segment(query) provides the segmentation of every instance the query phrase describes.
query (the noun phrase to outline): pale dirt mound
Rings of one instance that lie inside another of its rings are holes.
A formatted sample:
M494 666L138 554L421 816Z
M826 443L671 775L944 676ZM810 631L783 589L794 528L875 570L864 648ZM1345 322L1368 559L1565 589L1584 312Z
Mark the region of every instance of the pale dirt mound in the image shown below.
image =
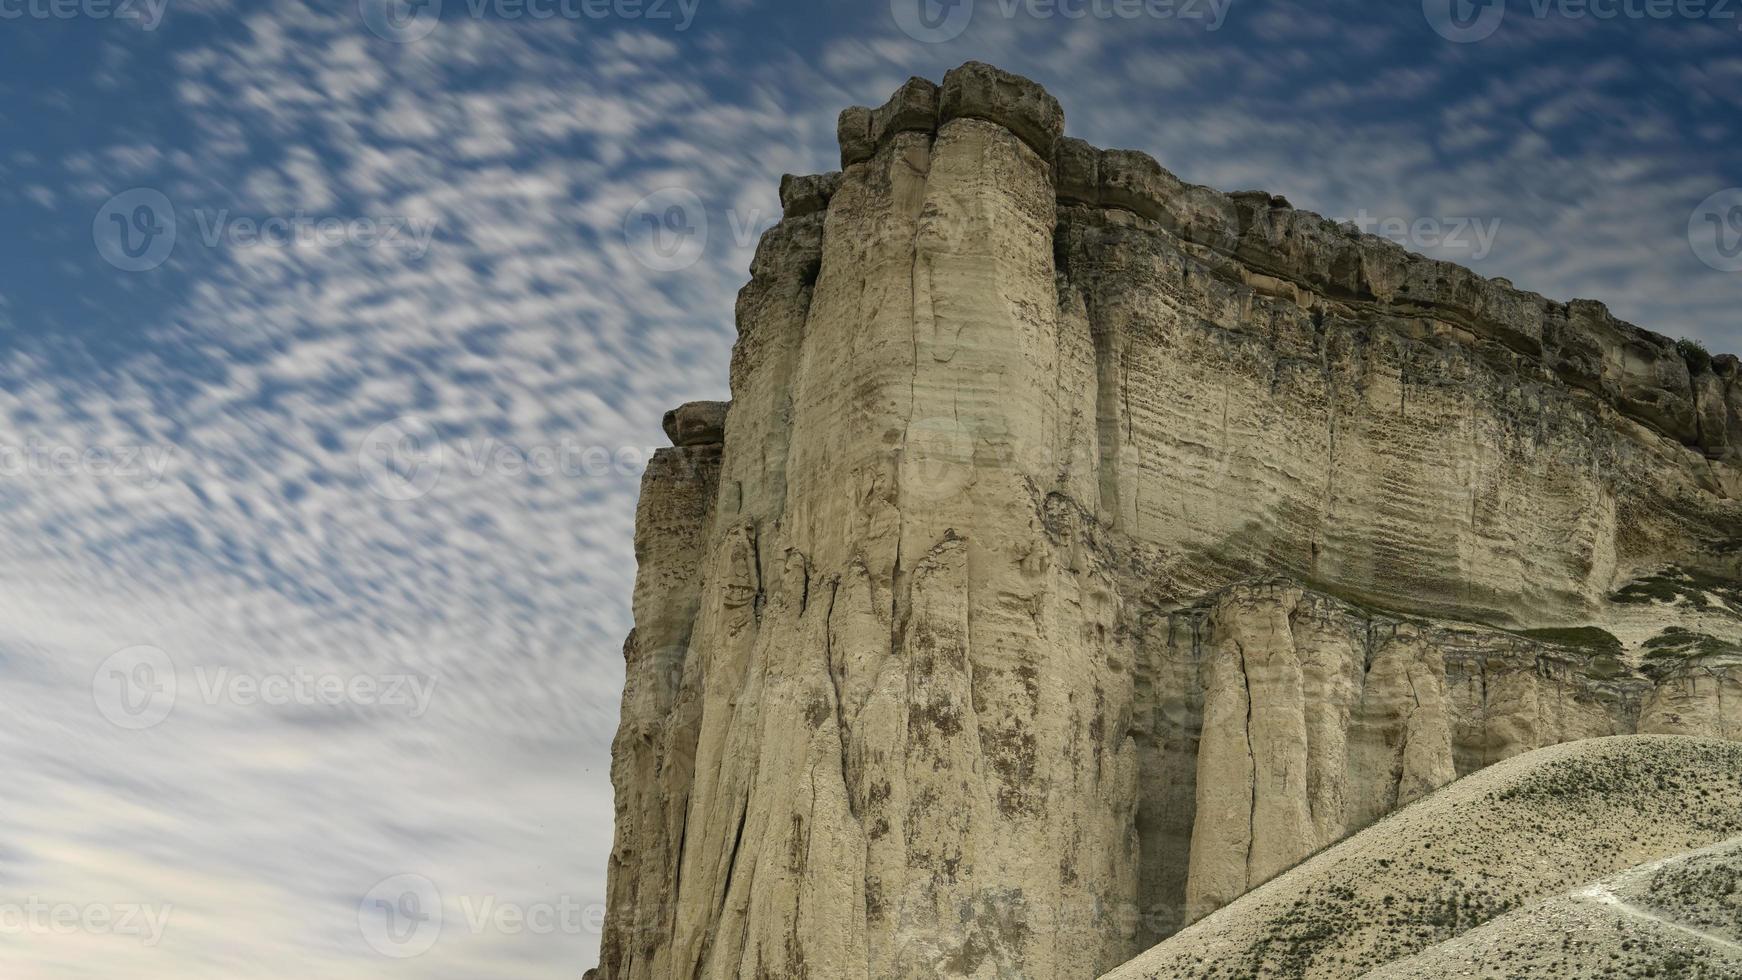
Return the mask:
M1711 937L1720 944L1742 947L1742 839L1727 842L1723 845L1670 860L1657 867L1644 868L1612 885L1612 889L1623 901L1654 916L1672 921Z
M1211 978L1320 978L1346 980L1425 951L1492 920L1623 871L1742 836L1742 744L1677 736L1625 736L1568 743L1519 756L1465 777L1296 867L1111 973L1104 980ZM1594 914L1624 942L1630 924L1640 943L1673 943L1649 922L1613 924L1614 916L1582 905L1563 912L1567 924ZM1440 965L1451 973L1402 973L1398 976L1475 976L1465 957ZM1705 942L1712 977L1734 976L1727 954L1719 959ZM1491 975L1561 975L1528 966Z
M1708 849L1654 863L1502 917L1454 939L1368 974L1364 980L1435 980L1450 977L1495 978L1676 978L1680 980L1734 980L1742 977L1742 837Z

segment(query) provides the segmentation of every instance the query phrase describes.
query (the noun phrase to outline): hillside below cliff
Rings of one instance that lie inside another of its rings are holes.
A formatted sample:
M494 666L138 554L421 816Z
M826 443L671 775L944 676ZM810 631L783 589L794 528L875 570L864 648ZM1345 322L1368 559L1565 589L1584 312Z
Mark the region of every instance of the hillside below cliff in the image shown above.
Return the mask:
M784 220L764 236L738 303L731 404L692 403L667 416L673 443L648 466L637 516L635 618L613 766L617 827L600 975L606 979L1009 977L1086 980L1118 966L1387 814L1516 755L1575 740L1636 733L1742 739L1742 361L1694 357L1590 301L1556 302L1355 232L1262 192L1223 193L1180 181L1147 155L1068 140L1058 102L1031 81L973 62L934 82L913 78L881 107L841 115L842 171L783 181Z
M1621 977L1733 978L1742 975L1742 946L1733 894L1742 839L1742 744L1684 737L1632 736L1582 741L1528 753L1464 779L1310 859L1112 973L1104 980L1245 980L1256 977L1292 978Z

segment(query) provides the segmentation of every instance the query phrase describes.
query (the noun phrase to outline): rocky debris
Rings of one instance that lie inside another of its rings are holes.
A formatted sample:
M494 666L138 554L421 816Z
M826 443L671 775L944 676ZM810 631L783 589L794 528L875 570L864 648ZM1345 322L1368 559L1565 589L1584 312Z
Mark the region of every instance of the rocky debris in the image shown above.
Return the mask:
M1343 228L1264 192L1222 193L1182 182L1149 156L1065 139L1058 104L1029 80L972 64L840 117L843 173L783 181L785 219L762 238L738 302L730 401L679 408L642 483L634 634L613 772L619 803L601 976L613 980L740 976L1088 978L1107 971L1328 844L1519 754L1563 741L1644 730L1738 736L1736 667L1695 647L1647 648L1671 628L1742 644L1742 606L1718 599L1742 577L1742 381L1734 358L1703 361L1585 301L1559 304Z
M685 447L723 444L725 437L725 424L730 403L701 401L688 403L666 413L662 421L662 427L674 446Z

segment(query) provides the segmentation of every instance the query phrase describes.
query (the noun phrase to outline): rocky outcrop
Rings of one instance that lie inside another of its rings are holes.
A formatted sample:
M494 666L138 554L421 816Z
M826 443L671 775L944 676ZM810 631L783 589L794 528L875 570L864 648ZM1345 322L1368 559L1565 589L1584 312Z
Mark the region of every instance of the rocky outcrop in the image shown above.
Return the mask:
M666 413L662 422L663 429L673 445L682 448L702 446L720 446L724 440L725 422L729 404L719 402L692 402Z
M785 219L762 240L738 304L730 406L687 405L666 419L674 444L648 467L638 519L636 622L613 772L619 811L601 975L611 980L747 977L1095 977L1328 844L1461 775L1544 744L1636 730L1735 734L1734 673L1720 650L1647 648L1678 628L1724 645L1742 640L1742 612L1720 588L1742 577L1741 405L1733 359L1697 366L1665 339L1613 319L1596 303L1556 303L1348 231L1264 193L1226 195L1179 181L1146 156L1066 140L1059 104L1031 81L973 64L841 116L842 173L783 180Z
M722 444L697 441L707 428L696 421L713 413L686 407L667 414L666 431L676 441L695 443L656 451L645 472L636 523L637 578L633 606L636 626L624 645L626 679L619 730L613 744L612 782L616 789L616 840L608 876L608 905L613 919L602 940L603 977L617 976L612 967L648 955L675 927L675 906L669 893L676 880L679 853L671 842L681 839L686 802L694 776L694 726L699 705L692 691L686 694L684 673L694 669L687 656L703 595L706 530L717 495Z

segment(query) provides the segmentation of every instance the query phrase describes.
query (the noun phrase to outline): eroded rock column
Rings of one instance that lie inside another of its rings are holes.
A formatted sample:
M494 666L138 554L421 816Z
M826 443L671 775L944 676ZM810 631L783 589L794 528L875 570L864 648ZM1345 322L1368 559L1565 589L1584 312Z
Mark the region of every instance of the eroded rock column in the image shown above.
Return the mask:
M1054 490L1092 476L1094 416L1060 400L1061 360L1088 373L1087 337L1061 338L1053 256L1056 197L1050 160L1063 126L1058 104L1032 83L975 64L951 73L941 87L914 79L887 106L842 115L844 174L787 187L788 218L759 250L757 275L741 299L732 409L693 631L670 726L691 733L693 782L650 806L681 817L666 843L680 855L670 882L670 939L612 977L1082 977L1122 962L1134 942L1136 751L1130 737L1130 645L1119 632L1120 600L1087 515Z

